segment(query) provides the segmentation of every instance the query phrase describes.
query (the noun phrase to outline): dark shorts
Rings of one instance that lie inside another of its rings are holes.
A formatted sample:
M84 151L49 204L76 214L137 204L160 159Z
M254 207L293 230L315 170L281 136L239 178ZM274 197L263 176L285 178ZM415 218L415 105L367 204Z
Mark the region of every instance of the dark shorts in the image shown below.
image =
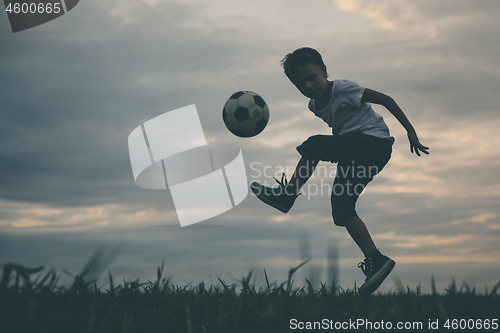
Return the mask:
M333 184L331 197L332 213L335 225L342 225L338 218L345 216L357 216L355 205L359 196L369 182L380 172L390 159L392 151L392 146L394 142L394 138L378 138L373 136L357 133L359 134L335 135L316 135L309 138L299 146L297 147L297 151L306 159L312 162L314 165L320 161L324 161L337 163L337 170L335 180Z

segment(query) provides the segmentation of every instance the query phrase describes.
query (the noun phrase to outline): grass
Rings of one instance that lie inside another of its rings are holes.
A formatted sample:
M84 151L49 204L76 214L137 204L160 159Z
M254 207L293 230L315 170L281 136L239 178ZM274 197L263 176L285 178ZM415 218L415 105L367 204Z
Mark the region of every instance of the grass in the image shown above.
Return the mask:
M322 283L319 290L314 290L308 280L306 287L293 288L293 274L304 262L290 270L288 280L280 284L270 283L265 272L267 287L258 289L250 283L252 272L235 284L228 284L220 278L221 287L211 286L207 288L203 282L196 285L180 286L172 285L163 276L163 265L157 269L157 280L141 283L137 280L117 285L110 273L107 286L98 288L95 280L86 282L87 269L83 274L75 276L72 284L66 287L57 287L58 278L54 270L42 275L43 267L31 269L15 264L4 264L0 287L0 332L63 332L68 333L93 332L164 332L185 333L267 332L311 331L296 329L291 331L291 319L312 325L325 319L340 323L354 322L359 319L373 323L390 322L394 325L398 322L421 322L423 328L414 331L425 332L430 322L438 320L441 329L448 319L473 319L490 320L500 317L500 296L497 292L500 282L488 293L480 294L465 284L458 290L454 281L443 294L437 294L433 285L433 294L421 294L419 290L403 290L386 294L377 294L366 297L360 296L355 291L329 287Z

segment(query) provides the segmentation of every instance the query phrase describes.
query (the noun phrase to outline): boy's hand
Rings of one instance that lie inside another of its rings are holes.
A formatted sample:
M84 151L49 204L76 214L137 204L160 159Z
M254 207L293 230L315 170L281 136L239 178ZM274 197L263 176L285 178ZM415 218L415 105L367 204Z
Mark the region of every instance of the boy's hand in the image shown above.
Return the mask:
M415 150L415 152L419 157L420 155L420 151L426 154L429 154L429 152L427 151L429 148L425 146L424 146L420 143L416 134L416 132L408 132L408 138L410 142L410 149L412 154Z
M420 157L420 151L426 154L429 154L428 150L429 148L422 145L419 141L415 131L413 127L402 110L392 98L384 94L371 89L365 88L364 92L361 98L361 102L366 102L378 104L382 105L388 109L395 117L407 131L410 143L410 147L411 153L415 152Z

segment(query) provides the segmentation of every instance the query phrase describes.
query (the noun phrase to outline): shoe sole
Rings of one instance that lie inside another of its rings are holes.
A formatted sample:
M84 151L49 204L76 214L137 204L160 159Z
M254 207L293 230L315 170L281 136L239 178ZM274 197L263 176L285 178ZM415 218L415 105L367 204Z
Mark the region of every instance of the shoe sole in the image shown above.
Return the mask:
M372 278L367 281L359 288L358 293L361 295L368 295L374 292L381 284L390 273L395 265L395 261L389 259L379 271Z
M276 203L271 201L261 194L262 192L261 188L255 187L253 182L250 186L250 187L252 191L261 201L274 208L275 208L284 213L287 213L290 209L291 207L287 209L287 208L277 204Z

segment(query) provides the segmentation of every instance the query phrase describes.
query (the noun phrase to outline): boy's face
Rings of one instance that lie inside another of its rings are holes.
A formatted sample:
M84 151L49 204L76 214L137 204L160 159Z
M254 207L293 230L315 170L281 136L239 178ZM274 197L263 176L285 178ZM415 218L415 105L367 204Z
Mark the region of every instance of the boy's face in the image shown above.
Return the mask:
M326 94L328 95L329 90L326 71L326 67L322 68L312 63L308 63L305 67L299 67L296 72L292 74L289 78L291 81L299 90L303 95L309 98L320 100Z

